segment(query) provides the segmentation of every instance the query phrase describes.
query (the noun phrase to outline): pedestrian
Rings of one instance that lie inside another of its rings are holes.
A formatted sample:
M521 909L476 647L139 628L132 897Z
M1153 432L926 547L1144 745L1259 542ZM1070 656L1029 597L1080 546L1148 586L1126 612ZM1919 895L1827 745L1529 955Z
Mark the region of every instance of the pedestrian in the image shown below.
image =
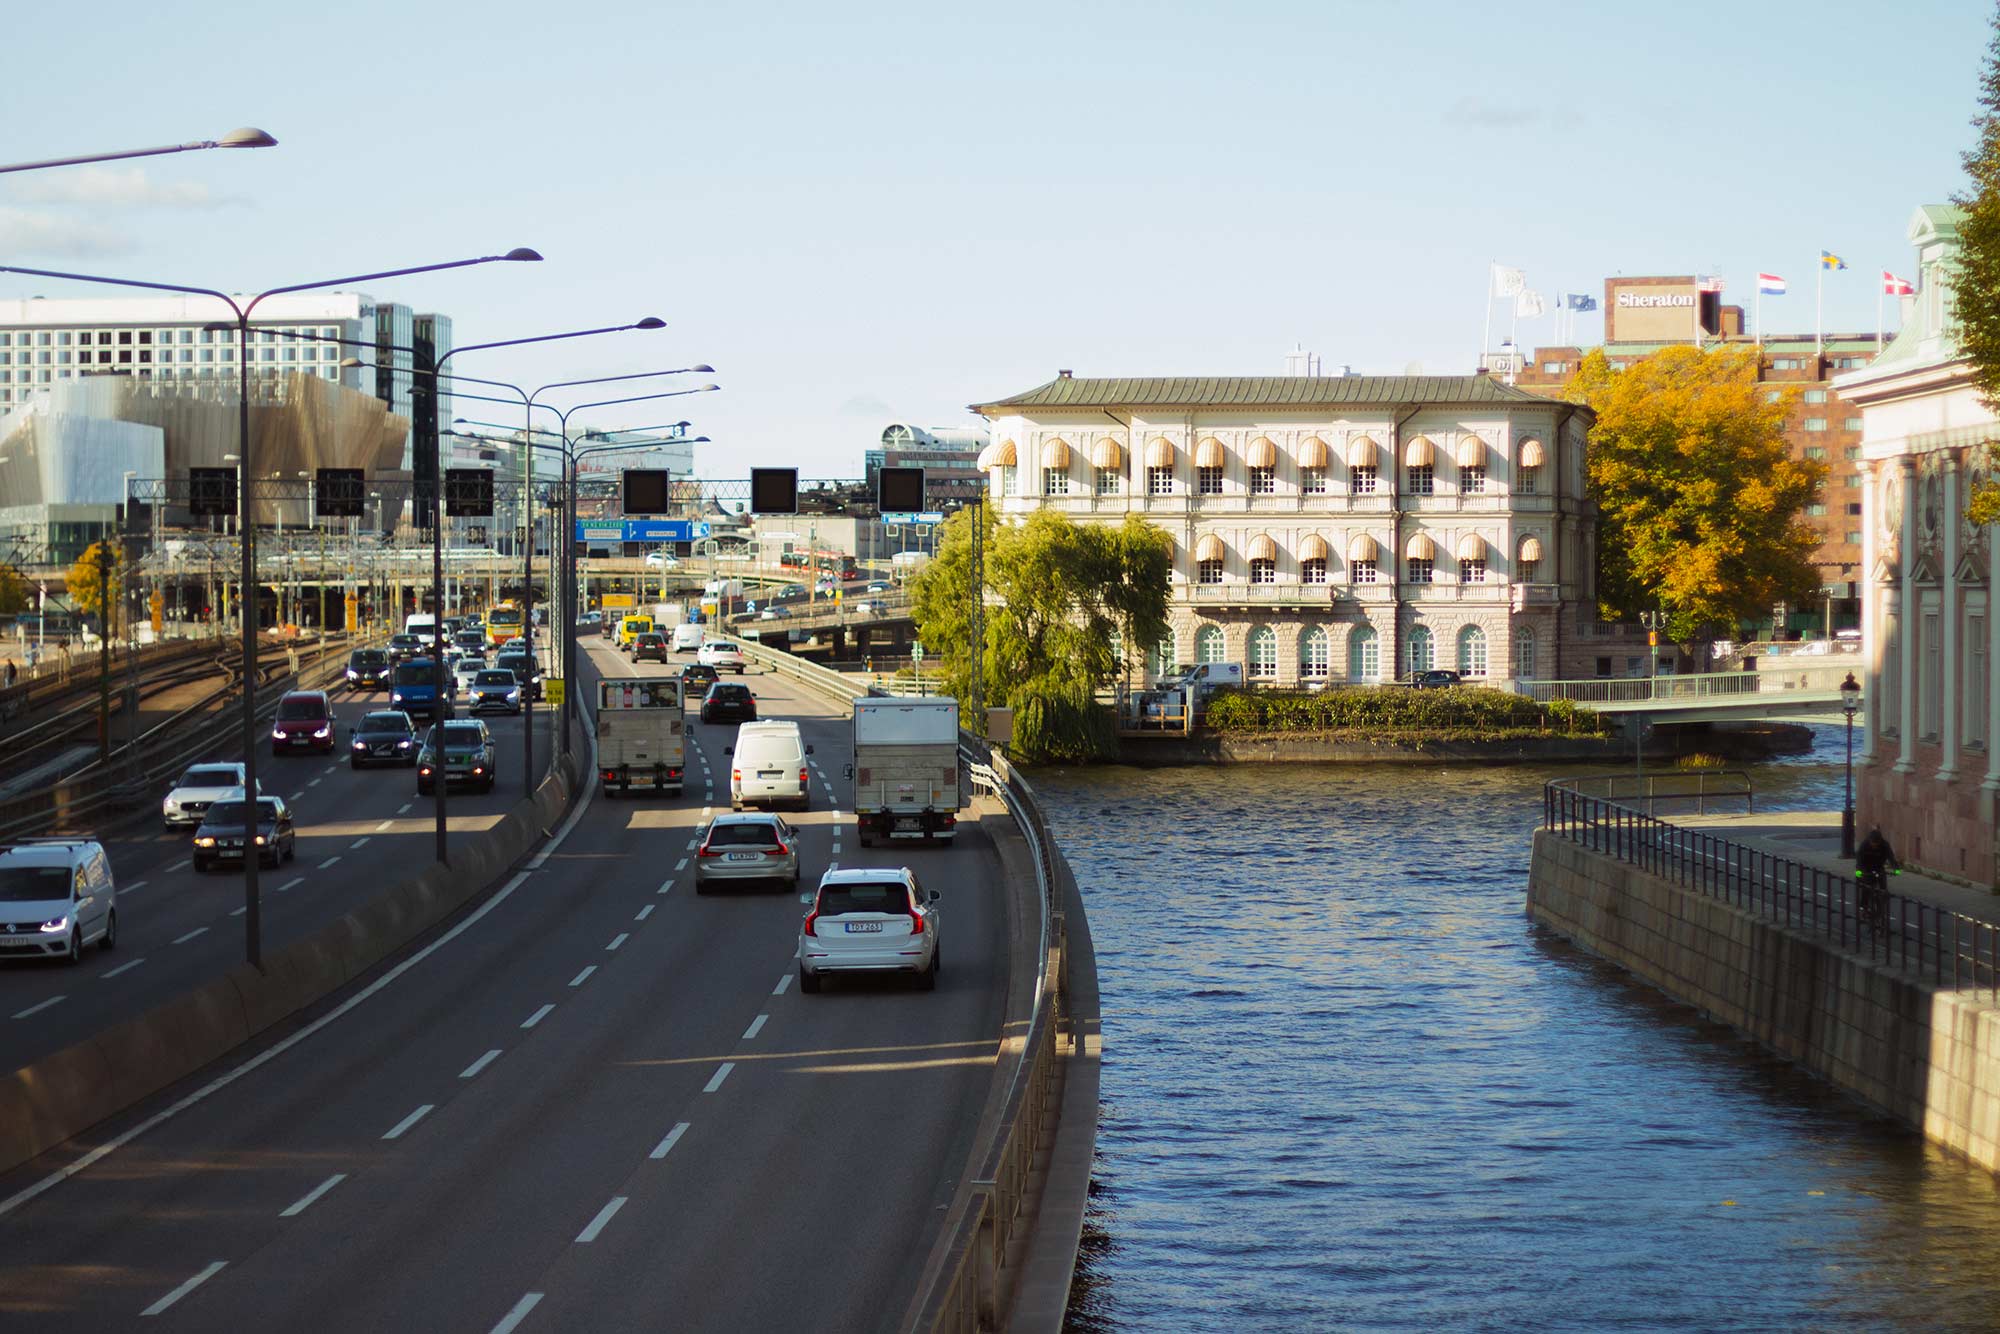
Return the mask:
M16 663L11 659L7 663L5 676L6 686L10 689L16 685L18 678L18 671Z

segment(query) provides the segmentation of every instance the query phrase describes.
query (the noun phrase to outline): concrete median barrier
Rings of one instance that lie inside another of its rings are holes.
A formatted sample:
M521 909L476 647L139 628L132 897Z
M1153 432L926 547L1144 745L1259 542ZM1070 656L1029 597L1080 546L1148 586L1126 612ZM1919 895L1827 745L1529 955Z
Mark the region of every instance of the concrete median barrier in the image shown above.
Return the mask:
M536 844L578 791L579 762L573 753L482 837L454 851L456 862L449 868L432 865L308 936L267 953L262 969L245 965L13 1072L0 1085L0 1171L11 1170L211 1064L275 1025L332 994L436 926L492 885Z

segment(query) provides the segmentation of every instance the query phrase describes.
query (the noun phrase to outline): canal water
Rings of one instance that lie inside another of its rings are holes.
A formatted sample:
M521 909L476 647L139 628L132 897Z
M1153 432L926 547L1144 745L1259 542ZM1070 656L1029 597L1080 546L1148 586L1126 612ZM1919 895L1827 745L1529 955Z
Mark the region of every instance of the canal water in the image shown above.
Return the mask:
M1522 912L1530 842L1545 779L1573 769L1278 765L1234 768L1043 770L1034 776L1086 896L1103 989L1105 1062L1094 1203L1068 1327L1078 1331L2000 1329L2000 1193L1995 1180L1935 1151L1915 1135L1531 925ZM1759 809L1838 806L1841 736L1825 728L1814 754L1758 769Z

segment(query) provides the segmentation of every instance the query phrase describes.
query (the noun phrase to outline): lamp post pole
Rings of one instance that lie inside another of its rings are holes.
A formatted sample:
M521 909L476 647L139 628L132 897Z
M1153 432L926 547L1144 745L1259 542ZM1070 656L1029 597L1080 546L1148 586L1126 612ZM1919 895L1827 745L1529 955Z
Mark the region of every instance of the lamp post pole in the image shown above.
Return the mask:
M122 150L13 164L0 165L0 174L20 172L217 148L259 148L276 146L277 140L260 129L245 127L228 132L217 139L197 141L149 148Z
M1855 856L1856 842L1856 818L1853 787L1853 732L1855 715L1860 705L1862 690L1853 673L1849 671L1840 687L1841 705L1845 718L1845 733L1846 749L1844 795L1841 832L1841 857L1851 859Z

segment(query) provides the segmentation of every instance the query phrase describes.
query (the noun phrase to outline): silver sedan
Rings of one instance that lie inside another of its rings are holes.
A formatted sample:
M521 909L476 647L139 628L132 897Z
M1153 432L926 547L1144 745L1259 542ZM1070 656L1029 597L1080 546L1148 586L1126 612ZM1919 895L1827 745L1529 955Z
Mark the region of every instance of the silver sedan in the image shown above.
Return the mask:
M778 815L761 811L716 815L697 848L695 883L697 894L709 894L713 886L744 882L773 882L796 889L799 879L798 832Z

